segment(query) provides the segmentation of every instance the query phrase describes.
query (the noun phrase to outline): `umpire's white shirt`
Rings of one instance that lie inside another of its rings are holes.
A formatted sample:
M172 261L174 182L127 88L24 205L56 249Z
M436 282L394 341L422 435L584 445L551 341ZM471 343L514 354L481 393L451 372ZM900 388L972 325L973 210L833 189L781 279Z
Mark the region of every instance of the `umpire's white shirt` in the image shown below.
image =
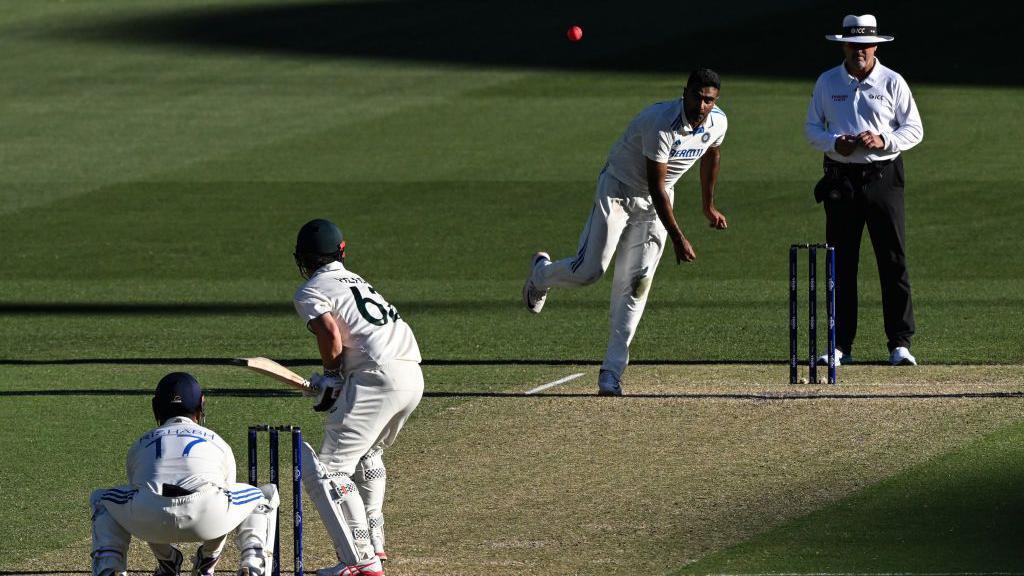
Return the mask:
M642 110L630 123L623 134L613 145L609 153L606 170L616 179L630 187L648 194L648 185L646 159L667 164L666 189L672 198L675 183L711 147L719 147L723 142L728 124L725 113L716 105L702 124L694 130L684 118L682 98L676 100L656 103Z
M126 463L128 482L136 488L149 487L152 492L161 493L161 484L177 485L188 490L195 490L206 483L221 487L228 487L236 481L236 463L231 449L219 435L186 417L176 417L167 420L164 424L144 434L129 450Z
M908 85L901 75L886 67L876 58L872 72L862 81L858 81L842 64L821 74L816 83L809 106L805 126L805 136L814 148L825 153L829 158L842 163L866 163L891 159L919 143L923 138L924 131L920 115ZM885 146L880 150L869 150L859 145L849 157L835 152L835 139L842 135L857 135L865 131L880 134Z
M394 360L421 362L418 345L410 327L399 315L397 311L361 277L345 268L340 262L331 262L321 267L297 291L294 298L294 305L299 315L306 323L326 313L331 313L338 324L342 339L343 373L348 374L357 370L374 370Z

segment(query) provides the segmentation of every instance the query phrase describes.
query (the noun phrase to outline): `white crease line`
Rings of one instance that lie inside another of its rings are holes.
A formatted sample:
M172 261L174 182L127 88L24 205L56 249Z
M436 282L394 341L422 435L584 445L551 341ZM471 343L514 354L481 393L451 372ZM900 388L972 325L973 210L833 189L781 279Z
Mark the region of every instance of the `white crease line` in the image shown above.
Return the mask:
M525 394L528 395L534 394L552 387L571 381L584 375L584 373L576 373L537 387L526 392Z

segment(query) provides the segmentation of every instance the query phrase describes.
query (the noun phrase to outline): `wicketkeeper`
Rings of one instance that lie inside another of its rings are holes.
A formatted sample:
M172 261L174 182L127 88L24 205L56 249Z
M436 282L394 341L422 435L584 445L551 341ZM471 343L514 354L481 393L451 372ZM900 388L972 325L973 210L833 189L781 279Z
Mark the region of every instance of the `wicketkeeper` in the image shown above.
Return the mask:
M179 576L184 555L172 542L201 542L193 559L193 576L212 576L229 533L237 527L236 543L241 552L239 576L263 576L270 573L272 558L266 553L268 544L274 542L279 496L273 484L257 487L236 483L236 465L231 448L213 431L204 427L205 413L204 397L199 384L191 374L176 372L161 378L152 401L153 414L160 425L146 433L128 451L127 466L128 485L94 491L90 497L92 512L92 567L94 576L123 576L127 574L126 555L132 535L146 542L158 560L154 576Z

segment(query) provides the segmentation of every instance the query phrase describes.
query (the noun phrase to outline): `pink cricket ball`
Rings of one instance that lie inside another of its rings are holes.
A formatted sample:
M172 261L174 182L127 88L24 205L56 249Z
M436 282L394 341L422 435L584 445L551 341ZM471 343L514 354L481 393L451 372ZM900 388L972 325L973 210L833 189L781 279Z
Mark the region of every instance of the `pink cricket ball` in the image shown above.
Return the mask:
M569 28L566 34L568 40L572 42L576 42L580 41L583 35L583 31L581 27L574 25Z

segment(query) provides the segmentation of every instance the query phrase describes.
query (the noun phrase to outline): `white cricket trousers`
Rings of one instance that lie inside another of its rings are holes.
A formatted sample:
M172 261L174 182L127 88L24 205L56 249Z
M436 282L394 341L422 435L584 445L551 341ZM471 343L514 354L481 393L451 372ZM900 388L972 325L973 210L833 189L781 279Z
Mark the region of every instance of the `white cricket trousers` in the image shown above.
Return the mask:
M604 170L599 177L592 211L581 235L577 255L534 268L532 281L538 289L557 287L577 287L594 283L605 273L614 254L616 258L611 294L609 341L602 367L621 377L629 361L629 347L645 308L652 280L664 249L667 233L654 208L649 191L630 188Z
M392 445L406 422L420 402L424 387L422 372L418 363L410 361L392 361L376 369L355 371L346 375L342 392L328 412L323 441L319 455L314 454L308 444L304 445L303 480L307 493L317 507L338 556L344 563L355 564L384 551L384 527L383 504L386 487L386 470L383 460L383 450Z
M204 542L199 551L203 558L218 558L229 533L237 527L237 544L242 553L261 556L274 535L276 518L273 512L278 507L279 497L273 484L257 487L236 483L226 489L209 483L203 485L190 495L172 498L163 496L144 486L138 489L128 485L94 491L91 495L93 547L93 574L105 576L125 573L128 547L132 536L147 542L159 560L171 560L176 553L170 545L176 542Z
M362 457L373 449L383 449L392 445L406 421L418 405L423 393L424 385L422 373L418 363L409 361L393 361L375 370L358 370L347 375L343 390L333 407L328 411L324 437L319 456L320 462L331 472L340 472L351 477Z

